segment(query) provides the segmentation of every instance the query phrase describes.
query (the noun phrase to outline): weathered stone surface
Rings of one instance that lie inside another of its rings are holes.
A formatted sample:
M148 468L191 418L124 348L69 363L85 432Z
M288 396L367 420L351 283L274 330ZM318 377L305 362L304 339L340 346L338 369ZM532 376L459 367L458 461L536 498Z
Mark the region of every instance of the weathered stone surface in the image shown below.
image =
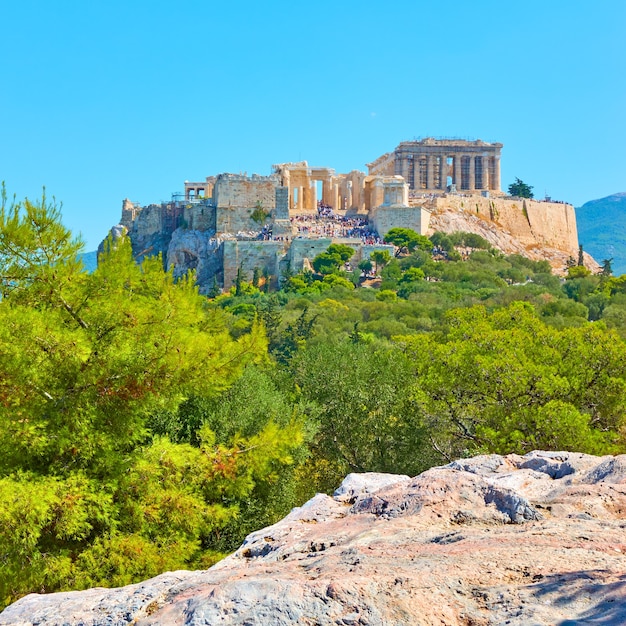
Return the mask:
M414 478L376 474L349 475L333 497L320 494L275 525L251 534L237 552L205 572L171 572L140 584L117 589L26 596L0 614L0 624L31 625L223 624L236 625L273 624L403 625L408 624L482 625L593 624L616 625L626 623L626 455L600 458L582 454L534 452L525 456L481 456L434 468Z
M179 228L173 232L167 251L167 257L168 269L173 269L175 278L181 277L191 270L195 271L197 283L202 293L207 293L211 287L213 279L221 270L221 260L219 252L223 242L215 238L215 233L211 231L190 230Z
M560 205L556 203L534 202L528 214L533 216L534 224L548 225L554 216L554 225L550 227L531 227L525 218L520 203L517 209L513 209L511 205L512 201L472 197L463 199L465 206L461 207L462 198L450 196L443 198L438 198L428 204L432 209L428 234L438 231L448 233L459 231L476 233L483 237L492 245L506 254L518 254L534 260L547 260L556 273L564 273L568 258L578 256L576 226L575 219L569 219L573 210L570 205ZM600 266L592 257L585 253L585 265L594 273L600 271ZM492 220L487 213L490 203L497 208ZM470 201L475 207L471 211ZM475 204L480 208L477 212ZM554 204L558 207L553 211Z

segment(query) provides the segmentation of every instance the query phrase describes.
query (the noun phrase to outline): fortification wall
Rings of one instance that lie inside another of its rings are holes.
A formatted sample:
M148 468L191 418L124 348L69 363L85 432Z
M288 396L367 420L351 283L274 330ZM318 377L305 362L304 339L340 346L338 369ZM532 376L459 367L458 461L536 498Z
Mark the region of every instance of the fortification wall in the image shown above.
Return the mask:
M410 228L423 235L427 233L430 221L430 211L423 207L389 206L384 206L375 207L370 213L369 218L380 236L384 237L389 230L395 227Z
M195 204L190 203L185 206L183 217L187 229L201 231L215 231L216 227L216 211L214 206L203 203Z
M272 276L272 284L276 284L280 271L280 263L285 256L287 243L278 241L250 241L224 240L223 245L223 263L224 289L229 289L235 282L238 270L241 266L247 280L251 280L254 269L256 267Z
M279 183L276 179L268 177L250 177L231 175L220 175L215 186L214 195L215 204L218 208L227 207L254 208L259 200L265 210L274 210L276 201L275 196L275 190Z
M296 238L290 242L278 241L256 241L224 240L222 247L223 271L223 283L224 289L229 289L236 281L237 272L240 267L244 273L246 280L250 280L255 268L268 273L272 278L272 284L276 285L279 277L288 262L292 271L299 272L306 266L306 259L310 262L319 254L324 252L332 242L348 245L354 249L355 253L350 261L353 267L357 266L360 261L368 257L376 250L387 250L392 256L395 248L390 245L364 245L358 240L352 239L310 238Z
M341 238L324 238L312 239L299 237L293 240L290 247L288 257L291 269L297 272L303 270L305 263L305 259L311 261L319 254L324 253L331 243L337 243L347 245L354 249L354 255L350 260L351 266L356 267L361 260L369 258L372 253L377 250L387 250L392 257L394 253L394 246L385 244L369 245L365 245L359 239Z
M448 195L432 199L428 203L434 210L449 209L466 212L494 223L511 234L525 246L544 245L575 255L578 249L578 240L574 210L572 205L523 199L512 199L490 198L479 196Z
M536 237L547 245L566 251L576 256L578 249L578 238L575 211L572 205L561 203L550 203L527 200L524 203L531 227Z
M227 174L218 177L214 190L214 202L216 206L216 232L220 234L253 231L259 231L263 224L253 220L249 217L260 203L265 212L272 213L276 210L276 190L278 186L278 182L275 178L255 176L251 177Z
M306 259L311 261L319 254L323 253L333 241L330 237L308 238L298 237L291 242L288 258L292 270L298 272L302 270Z
M153 204L145 207L135 207L133 218L131 221L126 223L122 221L123 225L127 227L129 232L138 234L142 237L149 237L155 235L161 234L163 229L163 221L164 213L161 206Z

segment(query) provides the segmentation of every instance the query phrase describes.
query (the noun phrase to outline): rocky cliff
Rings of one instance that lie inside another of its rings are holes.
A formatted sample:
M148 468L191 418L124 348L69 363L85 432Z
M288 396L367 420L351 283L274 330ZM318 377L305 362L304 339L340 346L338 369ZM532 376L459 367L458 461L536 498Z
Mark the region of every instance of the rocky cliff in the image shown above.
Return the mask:
M506 254L519 254L534 260L547 260L556 274L565 274L568 258L578 259L578 248L576 232L576 222L571 205L557 205L557 216L561 224L556 227L549 228L549 217L546 207L547 203L533 202L527 210L528 220L524 217L523 211L510 211L508 215L503 212L488 216L484 211L476 212L454 206L441 200L434 208L430 220L428 234L438 231L448 233L459 231L471 232L482 236L493 246ZM593 257L585 253L585 264L594 274L600 270L600 266ZM571 217L568 226L566 217ZM572 210L570 216L568 209Z
M275 525L250 535L238 551L205 572L171 572L140 584L117 589L26 596L0 614L0 624L29 625L223 624L242 625L446 625L481 626L507 624L512 626L594 624L616 625L626 623L626 455L600 458L581 454L536 452L523 456L486 456L454 462L414 477L371 474L349 475L334 496L318 495Z

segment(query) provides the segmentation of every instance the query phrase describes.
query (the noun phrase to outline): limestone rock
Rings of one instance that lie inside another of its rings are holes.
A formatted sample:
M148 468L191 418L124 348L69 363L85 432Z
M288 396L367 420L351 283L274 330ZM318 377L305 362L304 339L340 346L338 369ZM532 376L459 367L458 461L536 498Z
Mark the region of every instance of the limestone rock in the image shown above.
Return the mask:
M568 251L548 245L538 237L536 241L531 243L527 240L523 240L518 234L511 233L503 226L467 211L459 210L453 207L445 208L440 207L431 215L428 234L438 231L446 233L461 231L474 233L483 237L493 246L508 255L513 254L518 254L537 261L546 259L557 274L564 274L566 270L566 263L571 256L577 259L577 251L573 249ZM594 273L600 272L600 266L590 255L584 253L584 265Z
M207 571L166 573L144 583L116 589L27 596L0 613L0 625L151 625L155 624L290 625L453 625L621 624L626 623L626 455L599 457L567 452L536 452L523 456L484 455L431 469L414 478L373 474L349 475L333 497L319 494L278 523L248 536L239 550Z
M221 241L215 238L214 231L189 230L180 228L173 232L167 251L168 270L173 268L175 278L183 276L190 270L195 271L197 284L199 285L201 293L207 293L212 287L213 277L220 272L222 268L221 258L217 253L221 245Z

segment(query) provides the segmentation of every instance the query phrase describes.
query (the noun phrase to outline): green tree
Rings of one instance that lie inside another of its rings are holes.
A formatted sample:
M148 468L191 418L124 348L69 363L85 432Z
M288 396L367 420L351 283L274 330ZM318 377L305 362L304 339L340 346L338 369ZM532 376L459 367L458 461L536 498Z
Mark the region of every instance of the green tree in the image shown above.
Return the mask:
M396 256L403 251L411 252L418 248L427 251L431 251L433 247L431 240L424 236L419 234L413 230L408 228L395 227L389 230L385 236L385 242L393 244L398 248Z
M516 177L515 182L509 185L508 190L509 195L512 196L531 199L534 197L533 190L532 192L533 187L525 183L520 179Z
M416 366L415 399L423 409L436 448L446 459L479 452L524 453L536 448L573 450L592 453L608 453L625 448L623 435L626 381L625 346L615 335L591 324L557 330L543 324L528 304L516 303L489 316L481 306L449 312L445 329L438 335L406 337L403 341Z
M298 354L291 365L297 385L305 399L314 403L318 408L319 418L318 432L313 449L314 455L340 467L340 472L359 471L403 472L413 475L429 466L433 456L427 456L426 435L413 402L408 393L412 377L410 365L400 350L347 339L343 341L329 341L312 345Z
M388 264L391 260L391 256L388 250L375 250L370 254L370 258L375 264L375 271L377 275L384 266Z
M602 264L601 275L605 277L609 277L612 276L612 266L613 258L609 258L611 259L603 259Z
M326 252L318 254L313 260L312 265L316 273L324 275L331 274L338 271L342 263L341 257L339 255Z
M344 264L354 255L354 249L348 245L334 243L329 245L326 251L316 256L312 261L312 265L316 272L324 275L336 273L340 268Z
M358 265L359 270L365 274L369 274L373 268L373 264L371 260L369 259L363 259Z
M337 255L340 259L342 263L346 263L354 254L355 250L350 246L343 244L331 243L327 249L327 253L331 255Z
M257 431L220 441L207 426L197 433L198 447L152 436L149 418L160 413L175 414L182 402L192 394L211 399L229 388L250 364L266 361L266 337L257 323L237 341L231 337L224 312L207 309L190 275L176 282L157 256L135 265L129 240L109 241L94 273L86 274L77 258L81 246L61 224L59 210L45 201L0 207L0 502L0 602L9 602L25 592L132 582L167 569L208 565L216 558L212 536L231 524L257 484L270 480L273 473L294 461L290 453L302 445L302 426L296 422L280 425L269 418Z

